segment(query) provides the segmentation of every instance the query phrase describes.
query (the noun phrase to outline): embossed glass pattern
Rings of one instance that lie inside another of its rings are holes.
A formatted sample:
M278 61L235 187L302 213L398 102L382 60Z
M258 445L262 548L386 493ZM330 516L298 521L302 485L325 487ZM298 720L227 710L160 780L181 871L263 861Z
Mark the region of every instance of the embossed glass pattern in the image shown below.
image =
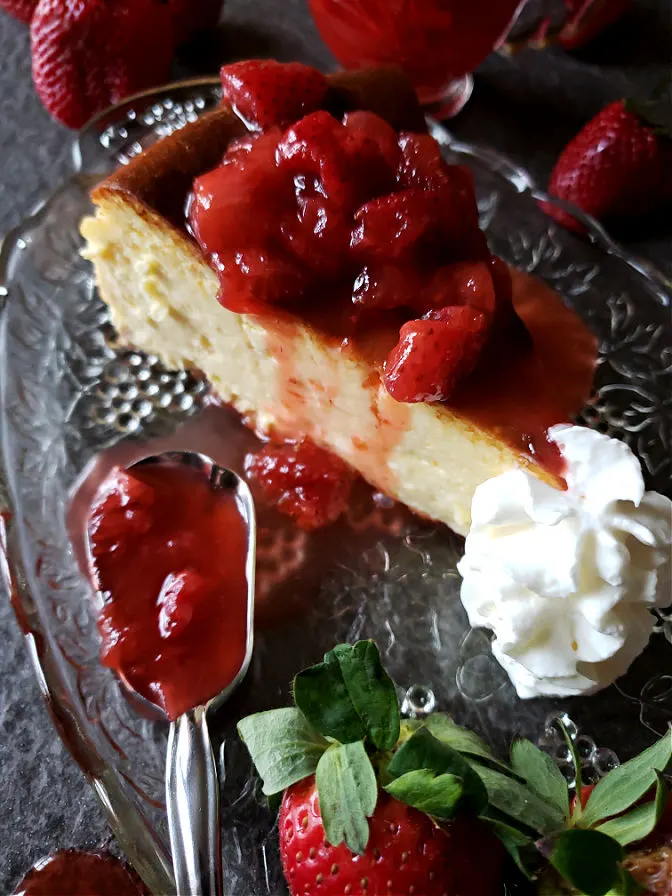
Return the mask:
M44 694L60 733L93 784L124 850L155 893L172 892L162 791L166 726L143 716L125 697L112 673L98 664L98 641L89 587L82 577L66 530L66 512L72 488L97 452L123 438L143 437L168 430L198 410L208 385L192 375L164 370L157 359L116 345L105 308L94 290L89 264L80 257L79 220L91 210L87 191L99 176L217 102L219 93L213 81L196 81L141 96L101 116L81 135L74 152L76 174L4 243L1 258L0 405L5 482L0 482L0 507L5 509L6 560L0 551L0 577L12 596ZM616 760L611 748L625 757L645 745L672 719L671 622L662 616L650 646L624 679L596 699L520 701L490 653L487 633L469 630L459 599L459 578L454 568L463 544L443 529L411 525L397 536L385 535L363 554L345 545L340 564L324 567L307 615L260 632L247 684L215 721L223 767L223 842L227 891L241 895L283 892L271 817L235 732L235 719L245 713L286 703L291 676L341 639L375 636L412 714L420 712L429 700L481 732L501 752L515 732L539 739L552 751L559 749L548 714L567 711L576 723L584 762L597 774ZM669 492L671 471L672 345L669 311L670 285L661 274L623 253L590 221L591 241L583 241L555 226L536 205L539 194L528 175L491 150L458 144L439 125L431 125L449 157L471 164L475 172L481 217L493 250L515 265L545 279L589 322L601 340L596 392L580 421L627 440L642 459L650 487Z

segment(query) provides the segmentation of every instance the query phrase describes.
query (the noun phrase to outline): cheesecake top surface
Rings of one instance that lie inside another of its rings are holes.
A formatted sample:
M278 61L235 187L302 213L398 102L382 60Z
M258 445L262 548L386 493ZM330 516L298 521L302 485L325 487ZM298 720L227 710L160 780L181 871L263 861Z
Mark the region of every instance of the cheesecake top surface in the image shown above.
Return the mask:
M562 460L546 434L552 425L570 420L584 405L591 391L597 352L596 340L588 328L554 291L529 275L511 270L511 303L522 326L494 327L477 362L445 399L432 401L437 415L448 409L517 450L524 463L539 466L561 482ZM158 226L169 226L198 250L185 219L185 207L196 180L217 169L230 147L245 139L249 129L229 105L223 105L152 146L98 185L92 193L95 203L111 198L131 203L139 213L151 216ZM278 359L282 380L291 386L294 376L290 337L297 327L310 327L319 337L339 345L344 352L355 353L383 377L398 339L408 321L408 312L398 308L373 309L364 326L353 324L352 305L325 301L286 307L270 306L241 309L262 318L269 335L268 348ZM321 107L337 118L358 109L372 112L398 132L426 133L425 121L414 93L404 76L394 67L331 75ZM400 421L404 415L403 397L399 409Z

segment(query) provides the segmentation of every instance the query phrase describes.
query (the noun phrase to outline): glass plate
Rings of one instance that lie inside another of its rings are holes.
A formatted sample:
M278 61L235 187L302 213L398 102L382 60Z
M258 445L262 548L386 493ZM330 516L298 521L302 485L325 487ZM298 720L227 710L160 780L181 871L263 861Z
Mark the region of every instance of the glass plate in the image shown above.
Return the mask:
M155 894L173 893L162 792L166 726L141 715L127 700L112 673L98 664L98 639L87 581L81 576L66 526L68 501L80 476L100 450L118 441L165 433L199 410L208 387L192 375L162 370L156 359L116 346L106 310L93 287L90 267L80 256L79 221L91 208L86 192L100 176L218 102L217 82L209 79L178 84L134 98L99 117L80 136L74 150L75 175L4 241L0 258L0 404L4 485L0 479L0 546L0 580L10 593L43 692L60 734L93 785L124 851ZM413 684L432 686L440 707L479 731L501 752L516 732L558 749L545 720L566 711L577 725L586 769L595 776L614 759L611 747L625 756L649 744L672 718L672 647L672 620L660 617L651 645L625 678L596 698L520 701L490 653L487 634L469 630L459 599L459 579L455 567L463 542L442 528L410 523L398 535L375 536L366 552L344 551L339 563L326 563L313 589L311 612L260 631L247 684L217 721L223 770L223 842L228 891L238 895L283 893L272 820L235 732L235 720L245 713L286 703L291 676L341 639L376 637L394 677L404 689ZM642 460L649 486L669 493L671 472L672 346L669 303L672 285L650 266L626 255L595 222L585 219L591 240L580 240L555 225L539 210L536 199L546 199L526 173L492 150L457 143L441 126L430 123L448 158L469 164L474 170L482 222L494 251L511 263L548 281L588 322L601 340L596 392L579 421L626 440Z

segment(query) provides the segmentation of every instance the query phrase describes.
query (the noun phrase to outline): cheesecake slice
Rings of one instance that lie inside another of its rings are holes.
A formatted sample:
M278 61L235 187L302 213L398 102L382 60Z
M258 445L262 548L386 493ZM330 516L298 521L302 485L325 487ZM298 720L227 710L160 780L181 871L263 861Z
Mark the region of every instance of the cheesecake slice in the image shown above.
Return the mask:
M485 480L521 464L545 480L562 487L560 459L546 440L547 427L567 420L583 406L591 387L596 342L588 330L549 288L513 271L513 302L532 339L521 345L503 338L489 347L471 375L448 401L407 403L394 400L380 377L384 359L399 335L399 326L383 321L356 339L348 339L328 321L299 307L268 308L264 313L236 313L219 303L220 278L185 225L185 204L195 178L217 166L230 144L246 134L245 124L224 105L151 147L93 189L95 215L82 221L86 257L93 263L97 286L122 341L159 356L170 368L196 368L206 374L219 398L235 407L251 427L286 438L308 437L348 462L372 485L423 515L442 522L460 534L468 532L473 491ZM323 106L335 116L354 109L371 110L399 131L423 131L425 123L410 86L394 69L331 76Z

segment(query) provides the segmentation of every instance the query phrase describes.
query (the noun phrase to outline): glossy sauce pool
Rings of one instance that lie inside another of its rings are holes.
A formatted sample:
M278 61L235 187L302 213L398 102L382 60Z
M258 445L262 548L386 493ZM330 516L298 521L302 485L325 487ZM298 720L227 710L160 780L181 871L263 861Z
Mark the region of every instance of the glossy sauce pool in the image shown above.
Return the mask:
M110 854L99 852L88 853L76 850L62 850L40 861L28 872L15 889L12 896L150 896L149 892L144 886L136 874L123 863Z
M102 641L101 662L115 670L135 690L175 718L191 707L203 704L231 683L243 665L248 639L247 524L233 492L213 488L202 471L181 465L141 464L130 471L116 470L106 478L93 504L88 520L92 578L104 603L97 619Z

